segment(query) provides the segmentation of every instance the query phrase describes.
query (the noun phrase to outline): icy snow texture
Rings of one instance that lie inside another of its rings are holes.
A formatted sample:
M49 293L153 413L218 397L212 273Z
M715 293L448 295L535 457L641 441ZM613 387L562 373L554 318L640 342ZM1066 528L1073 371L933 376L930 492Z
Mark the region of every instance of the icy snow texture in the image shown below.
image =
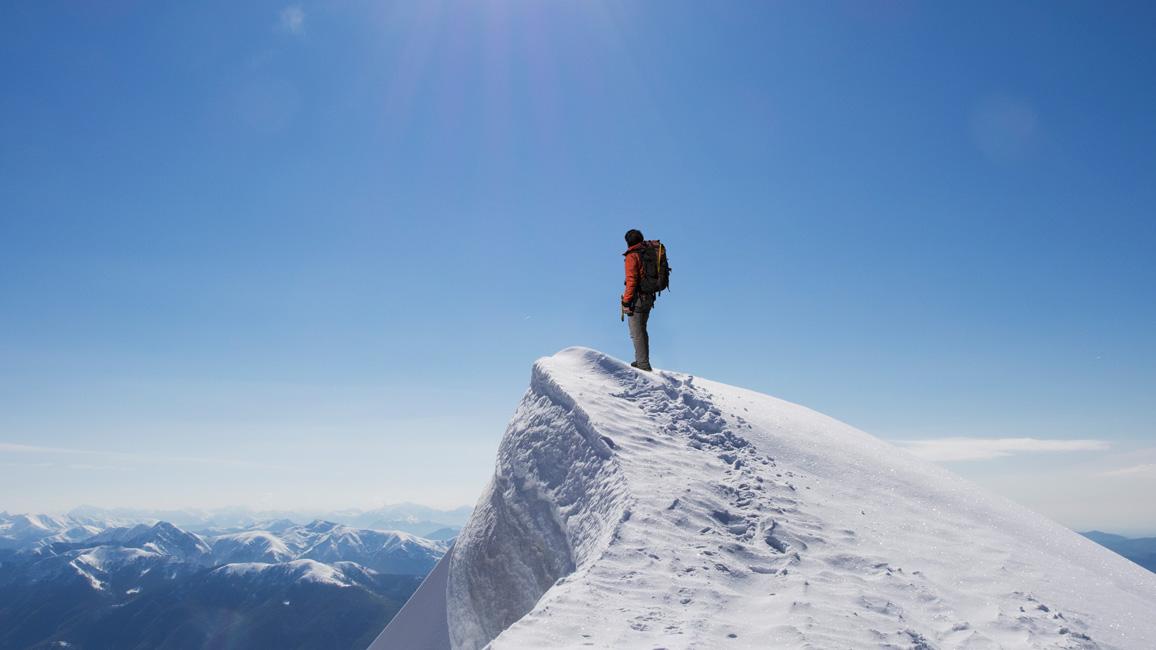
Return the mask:
M500 447L496 472L459 539L466 539L466 544L458 544L451 560L448 591L451 602L450 634L456 648L478 648L530 611L541 595L561 578L592 562L607 545L617 523L625 512L627 484L609 446L594 429L585 413L539 363L534 366L532 388L526 393Z
M962 649L1019 648L1134 650L1156 647L1156 575L1032 512L866 434L810 410L763 395L672 372L643 373L593 350L571 348L535 363L531 383L501 443L495 475L457 541L449 567L446 604L451 644L455 650L573 648L869 648ZM389 647L385 632L373 647Z

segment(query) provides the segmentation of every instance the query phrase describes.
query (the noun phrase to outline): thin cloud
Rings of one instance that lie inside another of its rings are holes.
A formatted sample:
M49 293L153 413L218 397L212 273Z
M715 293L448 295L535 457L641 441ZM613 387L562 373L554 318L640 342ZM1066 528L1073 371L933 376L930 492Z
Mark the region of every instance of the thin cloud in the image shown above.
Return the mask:
M47 462L35 462L31 463L9 462L0 463L0 467L25 468L42 468L53 467L55 463Z
M71 470L94 471L112 471L125 472L134 471L132 468L120 466L113 466L89 464L70 464L67 468Z
M1156 478L1156 463L1143 464L1112 470L1097 475L1101 477L1109 477L1113 478L1120 477L1151 478Z
M0 443L0 452L55 454L110 454L114 452L105 452L73 449L49 447L38 446L7 443Z
M128 463L155 464L202 464L257 469L292 470L293 468L241 460L205 457L172 456L135 453L49 447L6 443L0 443L0 452L39 454L95 456L107 459L114 459ZM70 466L76 468L82 465L75 464ZM86 467L96 467L94 464Z
M279 27L286 32L299 36L304 34L305 30L305 13L301 5L293 5L282 10L279 15L280 19Z
M1108 441L1094 440L1045 440L1029 438L997 439L954 438L942 438L944 439L896 441L916 456L933 462L987 460L1023 453L1098 451L1107 449L1109 445Z

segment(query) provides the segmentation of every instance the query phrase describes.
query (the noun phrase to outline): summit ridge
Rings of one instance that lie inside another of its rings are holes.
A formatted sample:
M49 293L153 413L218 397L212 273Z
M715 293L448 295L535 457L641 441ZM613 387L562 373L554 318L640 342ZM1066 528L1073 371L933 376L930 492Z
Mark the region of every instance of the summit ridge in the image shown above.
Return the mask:
M401 611L398 627L426 617L449 631L423 650L506 650L536 648L919 648L1024 648L1122 650L1156 646L1156 576L1047 519L876 438L809 409L757 393L674 372L640 373L622 362L590 349L570 348L534 364L530 383L500 445L494 476L444 563L448 563L442 604L427 611ZM391 648L389 627L371 648Z

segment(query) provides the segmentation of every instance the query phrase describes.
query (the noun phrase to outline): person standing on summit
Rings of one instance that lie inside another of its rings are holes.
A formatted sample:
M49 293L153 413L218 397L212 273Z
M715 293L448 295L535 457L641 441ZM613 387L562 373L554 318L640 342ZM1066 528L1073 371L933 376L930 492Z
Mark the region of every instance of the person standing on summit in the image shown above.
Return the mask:
M635 351L635 360L630 365L644 371L651 371L647 325L650 312L654 305L656 295L668 286L669 272L664 246L657 240L646 242L640 230L632 229L626 233L625 238L628 248L625 254L625 291L621 298L621 309L629 324L629 328Z

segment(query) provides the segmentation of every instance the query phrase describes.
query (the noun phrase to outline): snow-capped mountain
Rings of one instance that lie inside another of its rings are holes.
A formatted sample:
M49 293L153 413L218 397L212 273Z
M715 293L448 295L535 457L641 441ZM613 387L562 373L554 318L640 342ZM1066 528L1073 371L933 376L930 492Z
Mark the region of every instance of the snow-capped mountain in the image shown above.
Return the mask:
M112 545L128 548L140 549L157 555L197 564L214 564L211 546L199 536L162 521L150 526L143 524L130 528L117 528L104 531L89 539L79 542L85 546Z
M257 563L274 564L292 561L299 555L292 549L274 531L258 530L212 537L212 547L218 562L223 564L246 563Z
M66 516L25 514L13 515L3 512L0 516L0 549L15 549L47 544L78 541L93 536L105 527L89 525L72 519Z
M341 523L360 528L383 530L398 530L424 536L429 532L448 527L459 529L468 518L472 510L467 506L448 511L439 510L421 505L407 502L398 504L388 505L369 511L350 510L328 512L324 519Z
M584 648L837 648L1137 650L1156 647L1156 575L1033 512L853 428L811 410L756 393L673 372L643 373L596 351L572 348L536 362L528 389L500 446L495 473L457 542L411 601L371 646L371 650L508 650Z
M359 570L360 566L355 563L344 563L344 567L336 565L329 565L311 560L303 559L277 564L253 563L242 563L230 564L214 569L213 573L224 576L256 578L263 581L271 580L282 583L315 582L347 587L355 583L355 578L346 576L342 568Z
M50 520L72 526L84 525L98 528L123 527L143 523L151 525L159 521L166 521L187 530L199 533L216 534L246 530L274 530L277 522L295 525L320 519L362 529L395 530L421 536L446 528L458 530L470 514L471 508L463 507L447 511L411 503L402 503L383 506L372 510L351 509L323 511L259 511L244 507L231 507L211 509L148 510L125 508L106 509L89 506L76 507L66 515L51 516ZM4 522L4 515L0 513L0 522Z
M222 616L234 617L230 639L248 639L238 647L318 648L365 648L443 555L449 543L422 539L405 533L361 530L320 520L306 526L290 526L280 531L255 531L203 537L165 522L104 530L80 542L32 543L20 551L6 550L0 558L0 647L18 649L65 643L94 650L133 647L173 647L166 640L178 627L185 647L215 647L213 621Z
M49 514L11 514L0 511L0 551L23 549L61 543L79 543L100 534L123 535L140 526L148 528L162 521L206 538L244 532L261 532L278 534L307 522L321 520L345 525L350 529L402 532L438 541L449 541L455 537L471 511L469 507L445 511L410 503L384 506L371 511L352 510L334 511L322 516L307 516L301 513L282 511L259 511L238 507L209 510L186 509L167 511L128 509L104 509L83 505L63 515ZM270 561L280 561L275 553L269 556Z
M173 575L174 567L179 567L178 573L191 573L203 568L239 564L250 566L298 563L325 565L350 563L378 573L398 575L426 575L446 551L447 542L427 540L403 533L354 529L329 522L317 521L307 526L293 526L282 532L255 531L203 538L166 522L107 530L78 543L41 546L13 555L10 568L21 567L24 572L40 581L56 573L84 575L95 590L125 593L142 588L136 581L162 565L169 567L159 572ZM113 574L125 578L113 580Z
M428 540L404 533L393 531L364 530L319 520L305 526L292 526L279 533L267 531L252 531L211 537L210 541L218 564L265 562L279 563L305 559L327 564L344 561L352 562L381 573L417 575L426 575L448 547L445 542Z

